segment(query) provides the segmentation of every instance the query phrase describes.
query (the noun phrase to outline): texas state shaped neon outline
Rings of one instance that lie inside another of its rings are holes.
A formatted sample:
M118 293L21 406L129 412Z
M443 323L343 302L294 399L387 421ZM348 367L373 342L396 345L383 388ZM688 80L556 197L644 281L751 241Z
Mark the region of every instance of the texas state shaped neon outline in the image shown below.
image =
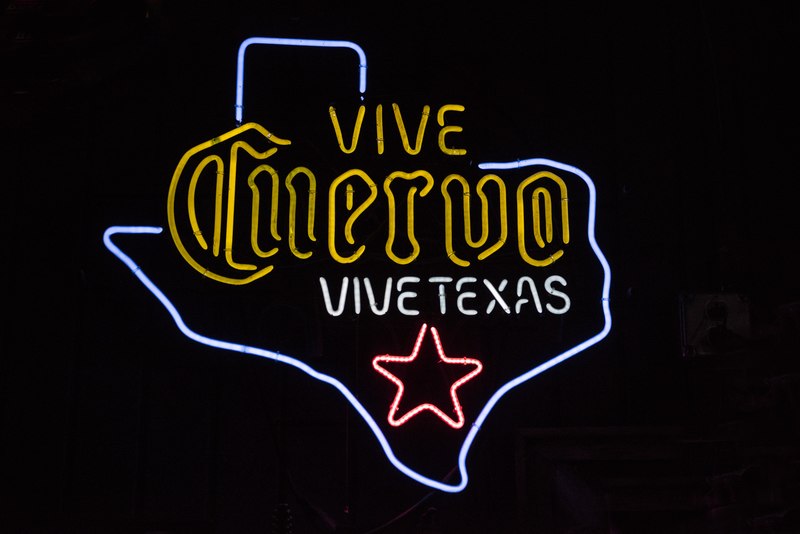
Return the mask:
M449 388L454 410L458 420L454 420L438 407L431 403L423 403L413 408L399 418L395 418L401 400L405 390L405 386L402 380L378 364L382 362L393 363L409 363L416 360L428 326L423 324L417 336L412 352L409 356L382 355L373 358L373 369L397 385L397 392L391 404L387 419L390 425L399 427L413 417L424 411L430 411L436 415L453 428L458 429L462 428L465 422L465 418L462 407L457 395L457 389L482 371L483 365L479 360L465 357L459 358L446 356L436 327L430 327L438 355L442 362L449 364L475 365L474 369L454 382Z
M477 166L482 169L508 169L539 165L547 165L570 172L580 177L587 185L590 197L587 233L590 245L602 266L604 274L601 301L605 324L597 334L507 382L492 395L470 428L458 454L459 484L449 484L429 478L411 469L397 458L380 427L349 389L335 378L320 372L298 359L269 350L211 338L197 333L187 327L180 314L172 303L131 258L122 252L112 241L112 236L118 234L160 234L163 228L151 226L110 226L104 233L103 240L106 247L119 259L128 266L135 275L162 304L172 317L180 331L190 339L205 345L286 363L304 372L313 378L336 388L348 401L365 421L379 442L387 458L401 472L420 483L444 492L455 493L465 489L469 481L466 466L466 458L472 443L486 418L500 399L512 389L597 343L607 336L611 327L611 317L609 305L610 267L596 242L594 233L596 205L596 194L594 185L590 177L577 168L542 158L534 158L501 163L484 163ZM243 113L244 59L247 47L253 44L261 44L347 48L354 50L359 55L359 90L363 100L366 87L367 58L360 46L348 41L333 41L260 37L253 37L242 42L238 52L235 115L236 123L241 124Z
M185 336L201 344L226 350L269 359L284 363L296 368L312 377L337 389L347 400L367 424L375 436L388 460L402 473L420 483L444 492L456 493L465 489L469 481L466 466L466 458L472 443L486 418L501 398L512 389L594 345L606 337L611 329L611 317L609 303L610 279L610 267L596 242L594 233L596 202L596 194L594 184L586 174L574 167L545 159L536 158L503 163L487 163L478 165L483 169L502 169L519 168L535 165L547 165L573 173L583 179L589 190L590 199L587 232L590 245L602 266L604 274L601 302L605 324L597 334L507 382L492 395L472 424L459 451L458 466L460 481L456 484L449 484L429 478L407 466L396 457L381 428L352 392L336 378L320 372L296 358L265 349L207 337L188 328L178 310L162 291L158 288L135 262L113 243L112 236L119 234L160 234L163 228L151 226L111 226L104 231L103 241L108 250L121 260L161 303L172 317L178 328Z

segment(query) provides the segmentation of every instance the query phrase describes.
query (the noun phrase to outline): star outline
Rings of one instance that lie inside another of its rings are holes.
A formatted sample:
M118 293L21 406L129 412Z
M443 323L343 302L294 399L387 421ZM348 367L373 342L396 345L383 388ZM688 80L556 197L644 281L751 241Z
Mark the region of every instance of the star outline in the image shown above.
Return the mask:
M399 356L386 354L373 357L372 364L374 369L397 386L397 391L390 406L387 421L392 427L399 427L415 416L425 411L431 412L452 428L459 429L463 427L466 420L457 393L458 388L483 371L483 365L481 361L475 358L459 357L449 357L445 354L438 331L434 326L430 330L440 361L449 364L474 365L474 369L451 384L449 391L454 410L456 414L456 420L451 417L435 404L429 403L422 403L411 409L399 418L395 417L399 409L399 405L405 391L405 383L400 379L379 364L383 362L392 363L410 363L416 359L428 328L428 324L423 324L418 334L411 354L407 356Z

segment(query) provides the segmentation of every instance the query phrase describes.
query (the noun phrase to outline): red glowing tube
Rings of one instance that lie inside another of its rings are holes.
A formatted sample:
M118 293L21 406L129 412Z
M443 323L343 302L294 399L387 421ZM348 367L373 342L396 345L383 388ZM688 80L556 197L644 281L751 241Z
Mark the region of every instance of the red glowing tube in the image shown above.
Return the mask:
M427 324L423 324L419 332L411 354L407 356L386 355L376 356L373 360L373 368L397 386L397 392L390 406L388 417L389 424L396 427L401 426L413 417L425 411L430 411L455 430L464 427L465 417L457 393L458 388L479 374L483 368L482 363L477 359L462 357L446 357L438 332L435 327L430 328L440 361L446 364L472 366L472 370L457 380L450 386L449 390L456 418L455 420L437 406L431 403L424 403L418 405L401 416L397 417L400 402L405 391L405 385L403 381L380 365L382 362L393 363L411 363L418 357L420 347L427 331Z

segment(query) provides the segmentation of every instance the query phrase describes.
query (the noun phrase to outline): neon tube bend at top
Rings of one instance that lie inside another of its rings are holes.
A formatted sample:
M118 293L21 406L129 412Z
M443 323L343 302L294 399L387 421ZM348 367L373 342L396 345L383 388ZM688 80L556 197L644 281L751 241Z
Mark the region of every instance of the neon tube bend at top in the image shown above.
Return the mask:
M236 124L241 125L243 118L244 67L245 52L250 45L260 44L332 48L350 48L358 54L359 60L359 91L363 100L366 89L366 78L367 62L366 55L361 47L351 41L278 38L266 37L252 37L243 41L238 49L236 92L235 114Z

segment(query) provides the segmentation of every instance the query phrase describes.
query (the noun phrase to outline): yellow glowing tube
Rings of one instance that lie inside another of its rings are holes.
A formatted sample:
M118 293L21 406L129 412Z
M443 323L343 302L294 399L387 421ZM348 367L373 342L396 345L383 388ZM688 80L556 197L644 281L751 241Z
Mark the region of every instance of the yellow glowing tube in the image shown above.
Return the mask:
M339 185L344 181L353 176L358 176L365 182L370 189L370 193L367 199L358 206L350 215L345 223L344 232L346 241L353 246L355 242L352 231L353 226L358 217L372 204L377 196L377 192L375 184L365 172L359 169L352 169L342 174L332 182L329 188L328 207L328 244L329 252L334 260L340 263L350 263L358 259L365 250L365 245L360 245L354 254L346 257L339 254L336 249L335 242L336 204L336 192Z
M295 189L292 183L297 174L302 173L306 175L309 181L308 198L307 227L307 236L312 241L316 241L314 234L315 206L316 200L316 180L314 174L307 167L297 167L290 172L286 179L286 187L289 193L290 198L289 217L289 244L291 252L297 257L304 259L311 256L313 252L302 252L297 249L295 241L296 235L296 221L297 197Z
M488 200L483 190L484 185L490 181L496 183L498 187L499 196L500 218L500 235L496 243L478 255L478 259L482 260L492 254L504 245L507 238L508 230L507 213L506 190L505 184L498 176L489 174L483 177L479 182L476 189L482 204L482 223L485 229L488 227Z
M354 190L351 184L348 183L346 187L346 208L348 211L352 210L354 201Z
M395 117L404 148L408 154L415 155L420 152L425 129L426 127L430 112L430 106L426 105L423 108L422 114L418 130L414 148L412 149L410 145L409 140L399 107L397 104L393 103L392 105Z
M466 108L462 105L444 105L438 110L437 117L437 121L441 129L438 136L438 142L440 150L444 153L450 155L464 155L467 153L466 149L456 148L447 148L445 141L445 136L450 133L455 133L462 132L463 128L460 126L445 126L444 117L445 112L450 111L454 111L463 112Z
M277 172L269 165L263 164L254 169L249 176L247 182L252 192L252 211L251 234L251 247L255 254L263 258L273 256L279 248L275 247L268 251L262 251L258 243L258 229L260 216L260 193L258 188L255 183L255 178L263 172L267 172L271 175L272 181L272 185L271 189L272 195L270 223L271 234L274 239L278 241L281 239L277 232L278 197L279 193L279 178Z
M456 265L467 266L471 263L456 256L453 244L453 230L452 201L447 190L448 185L453 181L460 183L463 191L463 200L464 240L470 247L475 248L483 246L487 240L489 227L488 220L488 199L483 190L484 185L490 181L498 184L500 213L500 236L495 244L479 254L477 259L482 260L492 254L504 244L507 238L508 227L507 222L506 191L504 182L497 175L486 175L479 181L476 190L481 202L481 236L476 240L472 240L472 231L469 184L461 175L451 174L442 182L441 189L445 203L445 244L448 256Z
M533 218L534 234L535 239L540 248L544 248L548 244L552 242L553 227L552 214L552 203L549 191L543 187L539 187L534 190L531 198ZM535 215L543 212L544 216L546 229L546 234L545 238L542 237L541 226L541 221L542 217ZM542 202L545 208L542 210Z
M482 246L488 237L488 203L483 195L481 206L481 237L477 240L472 240L472 229L470 207L471 203L470 200L469 187L465 180L459 176L461 180L465 192L462 197L465 227L465 240L470 247L476 248Z
M339 146L343 153L352 153L356 148L365 112L365 106L361 105L359 108L351 142L351 145L349 149L345 147L342 133L337 114L335 108L332 106L329 107L329 112Z
M195 203L197 185L199 181L199 176L208 164L213 161L216 163L216 188L214 208L214 221L213 244L212 252L214 256L218 256L221 231L222 198L224 179L224 165L222 159L216 155L209 155L200 162L193 173L190 182L187 201L187 206L190 223L193 233L196 238L198 243L205 251L209 248L198 225Z
M518 246L521 257L529 264L535 266L543 266L550 265L563 255L563 250L558 250L544 259L534 259L527 252L525 242L524 188L540 179L544 178L552 180L559 186L561 197L560 205L561 209L562 244L569 244L569 229L568 200L566 184L562 179L553 173L546 171L542 171L529 177L521 182L517 190L517 218ZM544 248L546 244L552 242L553 222L552 205L549 192L543 187L539 187L534 190L532 197L532 208L533 228L535 239L540 248ZM545 219L545 238L542 238L540 219L543 215ZM539 198L543 199L544 205L544 214L543 212Z
M452 201L446 187L453 181L456 181L462 185L463 195L465 233L469 234L470 232L469 186L465 179L461 176L456 174L451 174L445 178L441 185L441 191L444 198L445 210L445 243L448 256L453 262L460 266L464 267L468 266L470 262L462 259L457 256L454 250L453 243L453 235L452 224L453 220L452 211ZM484 227L484 234L488 230Z
M228 182L227 213L225 243L225 257L227 262L231 267L242 270L257 270L257 265L236 262L233 258L234 216L234 211L236 191L236 181L238 154L239 149L243 149L256 159L265 159L274 153L278 149L273 147L264 152L258 152L250 145L244 141L236 141L232 144L230 159L230 170ZM276 202L276 197L272 202Z
M197 154L223 142L242 134L247 131L254 130L271 142L278 145L290 145L290 141L277 137L257 123L246 123L222 135L197 145L186 152L179 162L173 174L168 193L167 206L168 225L175 245L182 257L196 270L205 276L220 282L235 285L244 285L265 275L273 269L271 265L257 270L244 278L233 278L215 273L200 264L188 251L182 241L177 227L175 209L176 195L179 181L190 159ZM276 148L272 148L260 154L260 159L264 159L275 152ZM199 165L206 166L213 158L204 158ZM191 204L190 223L193 217L196 224L193 203ZM221 204L221 190L218 186L217 199ZM198 226L194 226L193 230L196 236L200 235ZM195 183L200 173L193 172ZM218 175L221 170L218 162ZM217 220L222 220L220 214Z
M377 150L378 154L384 154L384 135L383 118L383 114L382 105L378 104L376 108L376 120Z
M396 223L396 212L394 195L390 188L391 182L397 178L412 180L418 177L422 177L426 180L426 184L419 193L420 198L426 196L433 186L434 182L432 175L426 171L421 170L410 173L406 173L400 171L394 172L387 177L384 182L383 188L388 200L389 216L389 228L387 242L385 248L386 252L390 259L401 265L408 264L418 256L420 249L418 242L415 237L414 228L414 198L417 191L416 187L410 187L407 197L407 237L412 246L412 254L405 258L401 258L394 254L392 250L394 242Z

